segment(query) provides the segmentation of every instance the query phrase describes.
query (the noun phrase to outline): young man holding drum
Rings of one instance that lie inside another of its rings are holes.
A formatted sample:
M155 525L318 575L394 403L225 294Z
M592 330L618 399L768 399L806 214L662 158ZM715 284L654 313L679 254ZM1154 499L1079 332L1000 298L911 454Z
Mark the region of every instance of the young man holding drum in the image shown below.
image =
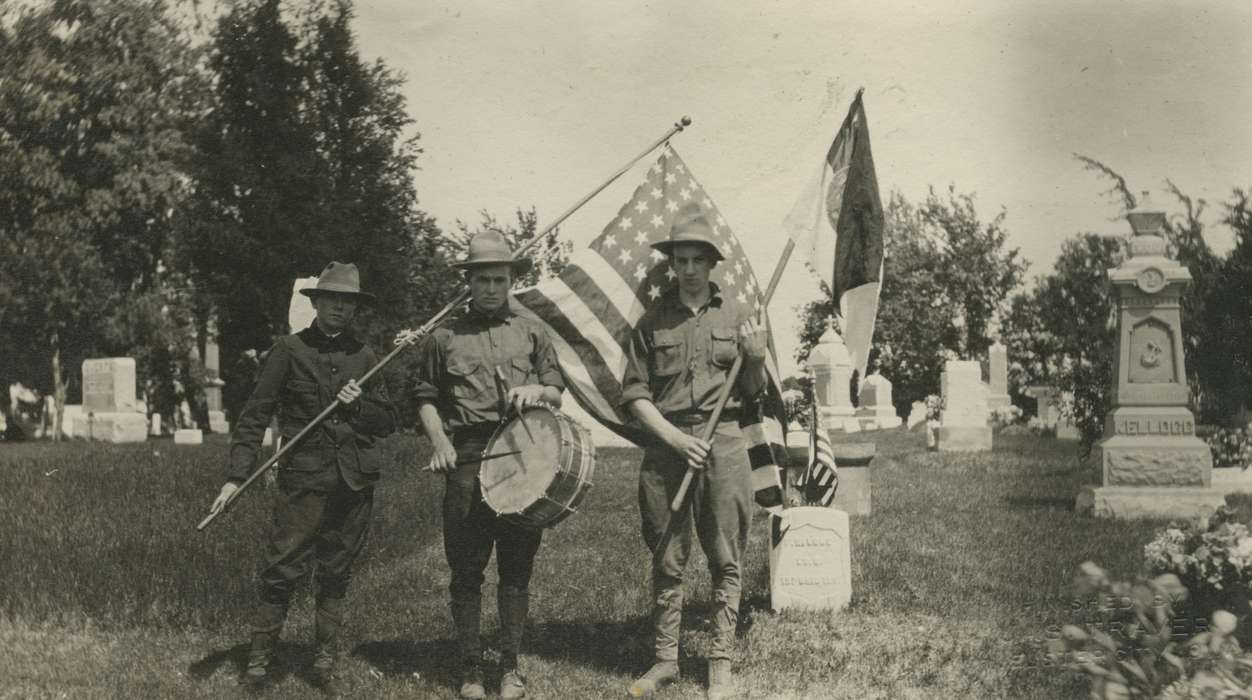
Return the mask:
M445 557L451 570L450 607L460 649L461 698L485 698L480 631L481 593L484 571L495 547L500 582L497 597L501 628L501 698L525 698L524 680L516 665L529 604L528 587L542 530L523 527L498 517L482 499L478 458L494 432L512 413L542 402L559 407L564 386L554 351L540 324L511 313L508 303L513 277L529 268L529 260L514 260L502 233L491 229L472 237L466 259L453 265L463 270L472 293L468 311L437 330L423 343L414 391L423 428L435 448L428 469L446 474L443 519Z
M678 648L683 600L683 575L692 547L692 525L708 560L715 597L713 616L715 634L709 657L709 698L727 698L735 693L730 658L737 621L741 584L740 561L748 539L753 499L747 447L738 422L741 399L754 395L765 386L766 334L753 322L750 310L724 298L710 279L711 270L724 256L699 206L691 204L680 210L667 240L652 245L668 257L676 282L641 318L631 339L623 385L622 403L658 441L646 449L639 477L639 497L644 539L653 556L655 659L653 666L629 687L629 695L644 698L678 677ZM709 444L699 437L715 406L731 366L741 353L744 357L743 369ZM663 536L670 524L670 505L688 468L699 469L669 538Z

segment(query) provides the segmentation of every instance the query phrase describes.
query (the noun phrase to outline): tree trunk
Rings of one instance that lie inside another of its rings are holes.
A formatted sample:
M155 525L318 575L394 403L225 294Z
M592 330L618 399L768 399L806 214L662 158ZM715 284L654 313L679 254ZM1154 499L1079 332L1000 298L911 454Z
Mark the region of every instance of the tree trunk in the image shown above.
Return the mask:
M52 357L51 362L55 415L53 421L53 442L61 441L62 435L63 408L65 404L67 389L67 384L64 378L61 363L61 358L58 335L54 333L52 339Z

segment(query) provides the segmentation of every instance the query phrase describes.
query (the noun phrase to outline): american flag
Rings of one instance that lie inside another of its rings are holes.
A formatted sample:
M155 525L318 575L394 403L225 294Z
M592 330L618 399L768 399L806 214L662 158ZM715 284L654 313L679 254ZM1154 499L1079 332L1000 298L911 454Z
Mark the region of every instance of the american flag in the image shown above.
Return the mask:
M831 506L838 484L837 466L833 456L833 450L824 430L819 428L816 404L814 404L810 422L809 456L807 467L797 483L802 490L806 504L819 504L823 506Z
M710 279L720 287L725 303L749 306L764 318L761 290L744 251L714 203L678 155L667 145L628 201L589 247L575 252L559 276L515 293L510 304L515 312L543 322L555 346L567 387L581 406L605 426L637 443L648 439L620 408L626 352L632 331L647 307L659 298L675 278L665 256L650 245L668 237L672 221L682 207L695 202L722 242L726 258L713 269ZM743 406L740 422L749 448L756 502L768 508L782 504L781 484L776 454L783 454L782 408L776 359L772 346L767 368L771 380L766 400Z

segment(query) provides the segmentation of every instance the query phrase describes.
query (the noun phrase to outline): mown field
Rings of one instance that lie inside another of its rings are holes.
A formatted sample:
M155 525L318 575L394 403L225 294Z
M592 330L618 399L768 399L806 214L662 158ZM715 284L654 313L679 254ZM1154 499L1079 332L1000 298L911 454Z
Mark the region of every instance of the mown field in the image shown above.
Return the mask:
M997 436L995 452L975 455L926 453L921 434L893 431L857 437L879 443L872 468L874 515L852 518L854 604L841 615L769 611L765 515L758 516L749 553L736 665L752 698L1065 698L1086 696L1084 678L1045 664L1034 643L1074 613L1071 582L1079 564L1091 558L1121 577L1135 574L1154 524L1096 521L1072 513L1073 496L1085 477L1072 443L1025 436ZM270 492L260 488L203 534L194 530L220 484L226 441L217 436L201 447L183 447L160 440L136 446L0 443L0 697L231 697L243 662L260 534L267 526ZM647 553L638 534L635 482L639 451L602 449L595 486L581 513L546 533L533 584L532 623L523 646L523 670L534 698L621 698L628 683L649 661ZM394 463L378 489L372 537L350 593L349 653L341 665L339 686L346 697L454 698L452 642L438 516L441 481L415 468L425 463L426 441L399 435L387 444ZM665 697L702 697L709 632L702 620L711 596L702 559L692 564L684 636L683 679ZM281 652L283 675L270 697L295 698L310 696L311 602L307 590L294 607ZM494 633L494 571L487 586L486 629Z

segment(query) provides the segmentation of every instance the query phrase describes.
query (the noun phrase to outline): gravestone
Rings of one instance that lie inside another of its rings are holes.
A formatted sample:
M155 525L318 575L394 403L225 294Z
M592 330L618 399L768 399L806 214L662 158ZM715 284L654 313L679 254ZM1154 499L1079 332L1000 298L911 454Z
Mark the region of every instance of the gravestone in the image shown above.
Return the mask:
M220 349L213 337L216 329L210 324L209 337L206 341L204 362L207 378L205 389L205 395L210 431L219 434L225 434L230 432L229 424L226 420L222 404L222 389L224 382L220 377Z
M945 406L940 415L940 424L936 437L936 448L940 451L988 451L992 449L992 431L989 425L980 364L976 361L949 360L941 377L941 388Z
M1011 406L1011 399L1008 393L1008 372L1007 349L998 341L990 347L988 352L989 364L989 377L987 401L988 412Z
M927 408L924 401L914 401L911 406L910 412L907 421L907 429L911 430L918 425L926 422L927 418Z
M203 432L199 429L193 428L177 429L174 434L174 443L182 445L198 445L203 444Z
M1027 387L1024 393L1028 396L1036 399L1037 406L1036 415L1040 425L1054 430L1057 437L1063 439L1079 439L1080 435L1072 420L1064 416L1060 408L1061 403L1067 401L1073 402L1073 395L1069 392L1061 392L1054 387L1044 385Z
M838 484L831 507L844 511L851 515L872 515L872 486L870 464L876 454L876 444L871 442L833 442L831 448L837 470Z
M860 430L860 423L856 419L850 396L850 385L853 369L850 356L842 338L829 326L809 355L808 366L814 376L814 400L818 403L819 423L830 432L855 432Z
M1181 319L1181 296L1191 277L1188 269L1166 257L1165 214L1140 208L1127 214L1133 233L1129 256L1120 267L1107 271L1117 297L1117 352L1114 365L1112 408L1105 418L1104 437L1091 451L1098 484L1083 487L1076 498L1076 511L1103 517L1132 518L1192 518L1206 515L1225 502L1221 491L1212 487L1212 458L1208 445L1195 435L1195 420L1189 409Z
M161 423L162 419L160 413L155 413L151 415L150 428L150 436L161 436Z
M899 427L902 423L894 407L892 393L892 383L880 374L873 374L866 378L860 389L860 406L856 411L856 416L863 429L887 429Z
M100 440L114 443L141 442L147 438L148 424L146 415L137 411L136 392L136 369L134 358L96 358L83 361L82 369L82 413L74 418L72 433L75 437Z
M786 508L784 517L771 517L770 587L772 609L778 611L786 608L841 610L849 604L852 596L849 515L838 509L810 506Z

